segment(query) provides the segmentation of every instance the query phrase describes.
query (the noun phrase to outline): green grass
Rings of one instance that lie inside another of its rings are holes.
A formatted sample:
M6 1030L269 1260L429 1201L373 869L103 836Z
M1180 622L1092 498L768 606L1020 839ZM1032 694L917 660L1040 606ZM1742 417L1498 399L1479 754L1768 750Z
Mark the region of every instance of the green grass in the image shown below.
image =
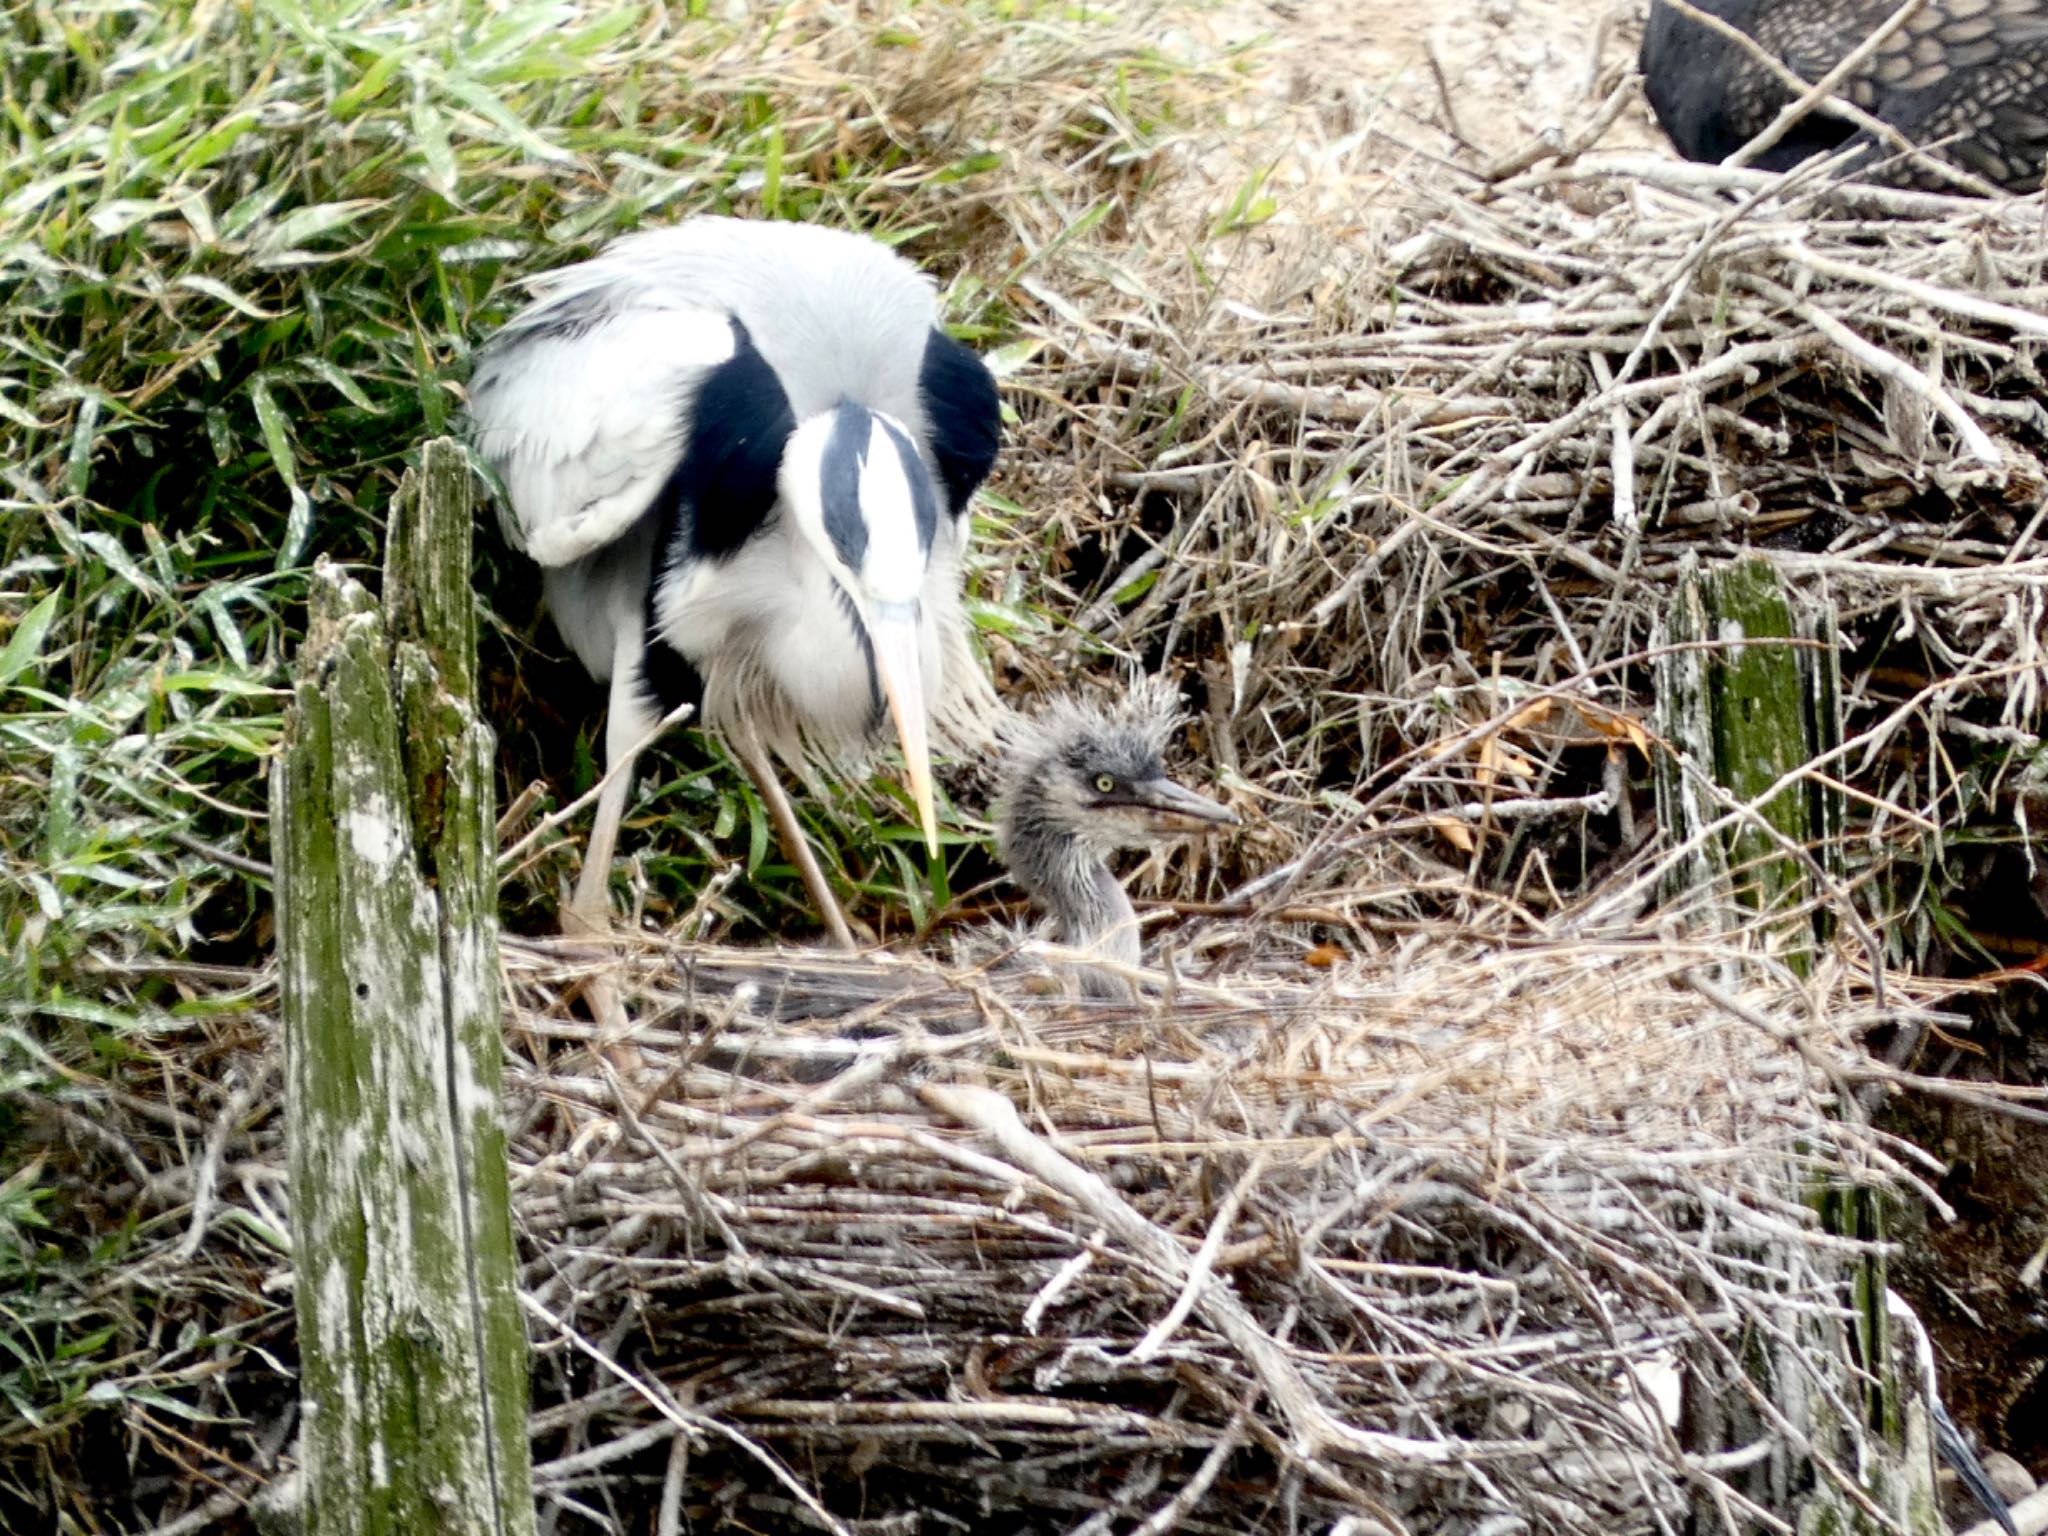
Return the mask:
M1012 212L1084 228L1142 185L1173 103L1173 71L1117 32L1114 11L1003 0L848 8L797 2L734 25L685 6L157 0L50 6L0 0L0 1399L0 1528L30 1529L64 1505L89 1530L77 1433L93 1411L137 1402L166 1329L198 1326L165 1292L120 1282L141 1249L177 1238L182 1208L143 1191L136 1168L184 1165L193 1130L112 1111L108 1094L156 1094L192 1061L261 1045L256 1004L195 967L262 965L270 940L265 788L312 560L376 561L386 503L419 441L459 426L469 350L518 300L517 282L641 224L711 210L853 224L900 243L948 282L961 333L993 346L1009 336L1008 282L1050 254L1023 237ZM628 837L658 917L679 914L720 870L716 932L808 927L809 916L745 785L719 755L684 741L658 756ZM504 735L504 798L541 776L562 802L588 782L596 730L587 688L535 689L573 675L535 609L533 574L485 533L480 540L490 710ZM898 926L924 921L977 866L979 828L949 815L949 860L932 869L885 785L799 803L861 911ZM507 887L511 921L544 928L574 864L560 840ZM980 621L1013 631L1040 623L992 553L974 577ZM260 1233L247 1235L249 1264L276 1262Z

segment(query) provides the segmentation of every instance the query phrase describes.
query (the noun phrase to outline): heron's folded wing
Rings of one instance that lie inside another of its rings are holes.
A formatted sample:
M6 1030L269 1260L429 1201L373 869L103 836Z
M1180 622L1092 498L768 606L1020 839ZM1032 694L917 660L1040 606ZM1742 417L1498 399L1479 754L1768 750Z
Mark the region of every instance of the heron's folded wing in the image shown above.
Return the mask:
M652 503L684 454L695 396L708 373L733 355L736 343L731 321L721 310L691 306L630 308L595 314L557 313L546 303L513 320L482 353L470 389L470 416L475 446L504 484L507 504L500 507L508 538L542 565L561 566L592 553L623 535Z

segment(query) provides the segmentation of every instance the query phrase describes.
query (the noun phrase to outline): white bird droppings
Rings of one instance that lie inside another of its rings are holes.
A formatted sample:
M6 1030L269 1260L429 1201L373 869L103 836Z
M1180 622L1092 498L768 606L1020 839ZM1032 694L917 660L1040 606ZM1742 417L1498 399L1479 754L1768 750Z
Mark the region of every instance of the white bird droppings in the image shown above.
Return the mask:
M342 820L354 854L380 876L386 876L396 867L404 847L396 819L380 798L372 798L366 809L348 811Z

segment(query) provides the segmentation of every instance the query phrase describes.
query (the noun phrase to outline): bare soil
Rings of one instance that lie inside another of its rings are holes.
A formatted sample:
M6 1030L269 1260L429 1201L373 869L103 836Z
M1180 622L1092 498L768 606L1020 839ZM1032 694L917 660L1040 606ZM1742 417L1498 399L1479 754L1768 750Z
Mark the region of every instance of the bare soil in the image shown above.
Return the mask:
M1300 169L1320 173L1308 178L1330 189L1420 155L1471 168L1585 119L1632 66L1641 34L1644 0L1481 0L1450 6L1431 0L1363 0L1321 5L1298 0L1233 0L1196 24L1212 41L1259 44L1257 72L1270 100L1284 103ZM1602 139L1602 148L1634 150L1665 145L1646 107L1638 98Z

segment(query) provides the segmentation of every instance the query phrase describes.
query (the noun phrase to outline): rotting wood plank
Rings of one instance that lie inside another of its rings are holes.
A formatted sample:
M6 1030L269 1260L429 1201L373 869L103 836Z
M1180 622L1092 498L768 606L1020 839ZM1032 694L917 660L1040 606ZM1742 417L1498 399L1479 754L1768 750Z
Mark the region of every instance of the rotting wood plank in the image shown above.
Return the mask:
M1689 556L1656 640L1660 730L1671 749L1657 766L1658 802L1666 845L1687 850L1665 879L1666 900L1692 921L1725 930L1774 917L1780 957L1795 974L1807 976L1831 927L1829 904L1818 885L1838 878L1845 813L1838 790L1800 771L1841 739L1838 637L1827 604L1809 604L1803 625L1785 581L1766 559L1752 557L1705 570ZM1851 1347L1865 1370L1854 1371L1845 1350L1811 1334L1830 1325L1788 1313L1779 1326L1820 1346L1809 1355L1842 1359L1842 1376L1816 1392L1774 1341L1756 1332L1745 1335L1740 1353L1749 1376L1815 1448L1838 1455L1850 1434L1832 1404L1860 1404L1866 1422L1853 1437L1886 1449L1859 1466L1863 1493L1910 1532L1939 1532L1925 1402L1903 1386L1886 1313L1886 1265L1875 1251L1845 1270L1855 1319ZM1866 1509L1787 1446L1752 1467L1744 1491L1766 1509L1798 1512L1800 1530L1851 1532L1882 1529ZM1698 1453L1758 1443L1771 1433L1761 1413L1735 1393L1715 1399L1688 1386L1680 1435ZM1884 1238L1883 1202L1869 1189L1829 1187L1808 1192L1829 1231L1879 1244ZM1862 1106L1845 1102L1838 1112L1860 1115ZM1722 1512L1702 1508L1703 1527Z
M1754 913L1786 913L1780 929L1789 963L1803 973L1811 962L1818 927L1811 870L1831 844L1822 834L1841 823L1841 809L1799 772L1819 751L1820 715L1834 713L1839 692L1829 626L1818 649L1797 628L1783 583L1767 561L1747 558L1705 571L1689 560L1667 610L1657 664L1660 722L1665 739L1679 749L1658 763L1659 816L1672 844L1690 849L1666 882L1667 902L1732 897L1739 908L1721 907L1730 925L1749 922ZM1704 831L1730 814L1740 807L1733 824Z
M323 561L312 580L312 613L272 792L287 1088L286 1115L304 1409L301 1527L310 1536L525 1536L533 1531L524 1331L517 1307L502 1118L492 736L475 711L475 627L469 551L474 509L469 467L459 444L433 441L393 502L382 612L361 585Z

